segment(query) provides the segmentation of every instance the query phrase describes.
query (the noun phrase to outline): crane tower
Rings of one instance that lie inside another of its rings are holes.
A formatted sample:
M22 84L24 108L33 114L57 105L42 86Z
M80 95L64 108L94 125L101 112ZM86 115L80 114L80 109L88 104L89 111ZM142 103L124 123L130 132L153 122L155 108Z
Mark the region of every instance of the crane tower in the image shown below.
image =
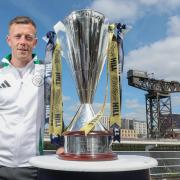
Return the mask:
M145 96L146 102L146 112L147 130L147 134L149 138L155 138L159 137L163 138L170 137L174 137L174 131L173 133L174 125L172 115L171 99L170 94L171 93L180 92L180 83L176 81L172 81L158 80L152 77L149 76L147 72L134 70L130 70L127 72L128 84L129 85L135 87L148 92Z

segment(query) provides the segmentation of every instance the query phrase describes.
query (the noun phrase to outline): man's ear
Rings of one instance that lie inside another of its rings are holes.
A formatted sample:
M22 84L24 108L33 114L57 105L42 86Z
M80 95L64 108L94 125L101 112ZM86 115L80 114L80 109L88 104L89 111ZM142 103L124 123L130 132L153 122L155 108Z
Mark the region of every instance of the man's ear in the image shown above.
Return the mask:
M7 44L11 47L11 40L9 35L7 35L6 40Z
M34 44L34 47L32 48L35 48L37 44L38 40L36 37Z

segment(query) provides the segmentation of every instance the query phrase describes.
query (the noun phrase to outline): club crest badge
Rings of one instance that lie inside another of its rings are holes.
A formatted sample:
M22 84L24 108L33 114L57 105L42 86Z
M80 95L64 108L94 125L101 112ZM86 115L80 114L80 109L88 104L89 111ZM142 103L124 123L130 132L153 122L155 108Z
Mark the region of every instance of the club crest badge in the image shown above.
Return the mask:
M38 87L42 86L44 83L44 79L42 75L38 74L37 74L33 76L32 81L33 84Z

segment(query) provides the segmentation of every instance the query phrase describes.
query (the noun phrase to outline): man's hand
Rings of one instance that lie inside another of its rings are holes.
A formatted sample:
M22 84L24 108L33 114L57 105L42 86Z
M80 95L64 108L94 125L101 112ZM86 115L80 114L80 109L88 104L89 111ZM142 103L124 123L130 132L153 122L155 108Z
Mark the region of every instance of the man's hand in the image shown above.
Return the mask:
M61 147L56 150L56 154L59 155L63 153L64 153L64 147Z

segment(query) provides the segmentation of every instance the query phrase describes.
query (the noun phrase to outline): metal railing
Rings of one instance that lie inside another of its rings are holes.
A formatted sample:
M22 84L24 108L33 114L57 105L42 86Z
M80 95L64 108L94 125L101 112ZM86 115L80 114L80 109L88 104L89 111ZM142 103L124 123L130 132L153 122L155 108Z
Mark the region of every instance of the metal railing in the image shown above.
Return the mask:
M165 180L169 180L174 179L172 180L180 179L180 151L127 151L118 151L115 153L122 154L137 155L141 155L150 157L155 158L158 162L158 166L150 169L150 174L152 179Z

